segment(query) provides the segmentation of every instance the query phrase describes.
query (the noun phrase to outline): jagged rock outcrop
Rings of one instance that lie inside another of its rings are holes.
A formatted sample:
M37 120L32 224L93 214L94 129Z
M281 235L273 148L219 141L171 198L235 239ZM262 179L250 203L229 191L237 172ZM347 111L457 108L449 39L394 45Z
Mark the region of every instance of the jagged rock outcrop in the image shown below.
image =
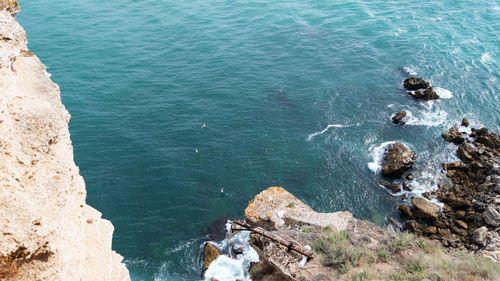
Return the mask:
M415 78L411 77L404 80L403 85L406 89L411 90L406 93L417 99L428 100L430 100L439 99L440 97L429 83L421 78Z
M421 78L420 78L411 77L404 80L403 85L406 89L413 90L417 90L426 88L430 87L429 83Z
M388 148L388 152L385 158L385 163L382 169L382 175L389 177L395 177L403 175L405 171L411 169L415 161L416 157L416 153L410 151L401 143L394 143Z
M25 32L13 17L19 8L15 0L0 0L0 279L19 280L130 280L127 269L122 262L123 258L111 249L113 228L109 221L102 219L99 212L85 203L86 192L84 182L73 159L73 150L68 129L68 123L70 116L61 102L58 86L51 81L45 67L35 55L28 51Z

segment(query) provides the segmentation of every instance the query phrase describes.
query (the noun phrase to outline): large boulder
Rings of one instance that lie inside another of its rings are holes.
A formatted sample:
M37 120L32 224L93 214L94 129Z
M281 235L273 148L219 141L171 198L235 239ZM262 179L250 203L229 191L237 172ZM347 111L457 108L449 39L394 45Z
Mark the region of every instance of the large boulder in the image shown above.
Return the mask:
M388 152L385 158L385 164L382 170L382 175L389 177L395 177L403 175L404 172L412 168L416 158L416 154L410 151L401 143L394 143L389 147Z
M427 88L430 86L429 83L421 78L415 78L411 77L404 80L403 84L405 88L411 90L415 90Z
M465 140L465 139L461 132L460 133L457 126L453 126L446 132L442 134L442 137L449 142L455 143L456 144L460 144L464 142Z
M436 92L432 87L428 87L423 90L417 91L413 93L414 92L408 92L411 96L417 99L428 100L432 100L439 99L439 95Z
M440 207L436 204L432 203L427 200L420 197L415 197L411 202L413 206L413 213L416 218L419 218L423 220L429 221L433 221L437 219L439 215L440 211Z

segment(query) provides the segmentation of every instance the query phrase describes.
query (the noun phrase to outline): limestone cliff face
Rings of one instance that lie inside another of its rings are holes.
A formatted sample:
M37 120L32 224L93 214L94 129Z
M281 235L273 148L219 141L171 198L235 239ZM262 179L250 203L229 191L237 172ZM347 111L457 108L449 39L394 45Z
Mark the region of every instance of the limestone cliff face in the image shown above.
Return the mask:
M0 0L0 280L130 280L128 270L122 262L123 258L111 249L113 227L110 222L101 218L101 213L85 203L86 194L85 185L73 158L73 150L68 129L69 114L61 102L58 86L51 81L45 67L36 56L27 50L27 42L25 32L14 18L19 9L16 0Z

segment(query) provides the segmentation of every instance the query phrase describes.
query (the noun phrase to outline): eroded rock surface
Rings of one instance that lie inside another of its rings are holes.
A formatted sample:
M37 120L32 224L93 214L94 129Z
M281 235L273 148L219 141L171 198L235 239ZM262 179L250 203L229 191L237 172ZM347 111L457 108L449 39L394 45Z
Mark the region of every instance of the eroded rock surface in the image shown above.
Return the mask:
M110 222L101 218L101 214L85 202L86 193L84 182L73 159L73 150L68 129L68 123L70 116L61 102L58 86L51 81L45 67L35 55L28 51L25 32L13 16L19 9L17 1L7 0L0 0L0 75L0 257L3 266L8 266L9 257L14 257L17 261L9 263L12 270L4 271L0 279L17 280L129 280L129 275L120 255L111 250L113 227Z

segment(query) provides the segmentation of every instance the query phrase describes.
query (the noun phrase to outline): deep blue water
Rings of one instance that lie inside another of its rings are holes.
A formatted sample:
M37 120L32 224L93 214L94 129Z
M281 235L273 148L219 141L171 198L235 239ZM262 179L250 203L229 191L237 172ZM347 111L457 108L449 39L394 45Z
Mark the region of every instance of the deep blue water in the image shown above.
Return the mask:
M391 195L378 185L379 175L368 168L374 149L387 141L402 141L419 153L415 171L420 190L433 187L437 163L453 157L453 147L442 140L439 134L466 115L474 127L486 126L498 131L500 124L499 104L500 74L500 0L362 1L291 0L280 1L64 0L21 0L22 11L17 18L27 31L30 49L47 65L54 81L60 85L63 102L72 116L70 127L76 161L87 184L88 201L115 225L113 248L124 256L133 280L199 280L198 252L205 227L221 216L241 217L248 202L255 194L272 185L282 186L319 211L349 210L356 216L383 225L388 217L398 216L396 209L403 198ZM415 101L404 92L401 81L407 76L403 68L429 80L442 91L450 90L452 97L429 103ZM413 117L409 125L401 127L391 124L389 116L403 109L409 110Z

